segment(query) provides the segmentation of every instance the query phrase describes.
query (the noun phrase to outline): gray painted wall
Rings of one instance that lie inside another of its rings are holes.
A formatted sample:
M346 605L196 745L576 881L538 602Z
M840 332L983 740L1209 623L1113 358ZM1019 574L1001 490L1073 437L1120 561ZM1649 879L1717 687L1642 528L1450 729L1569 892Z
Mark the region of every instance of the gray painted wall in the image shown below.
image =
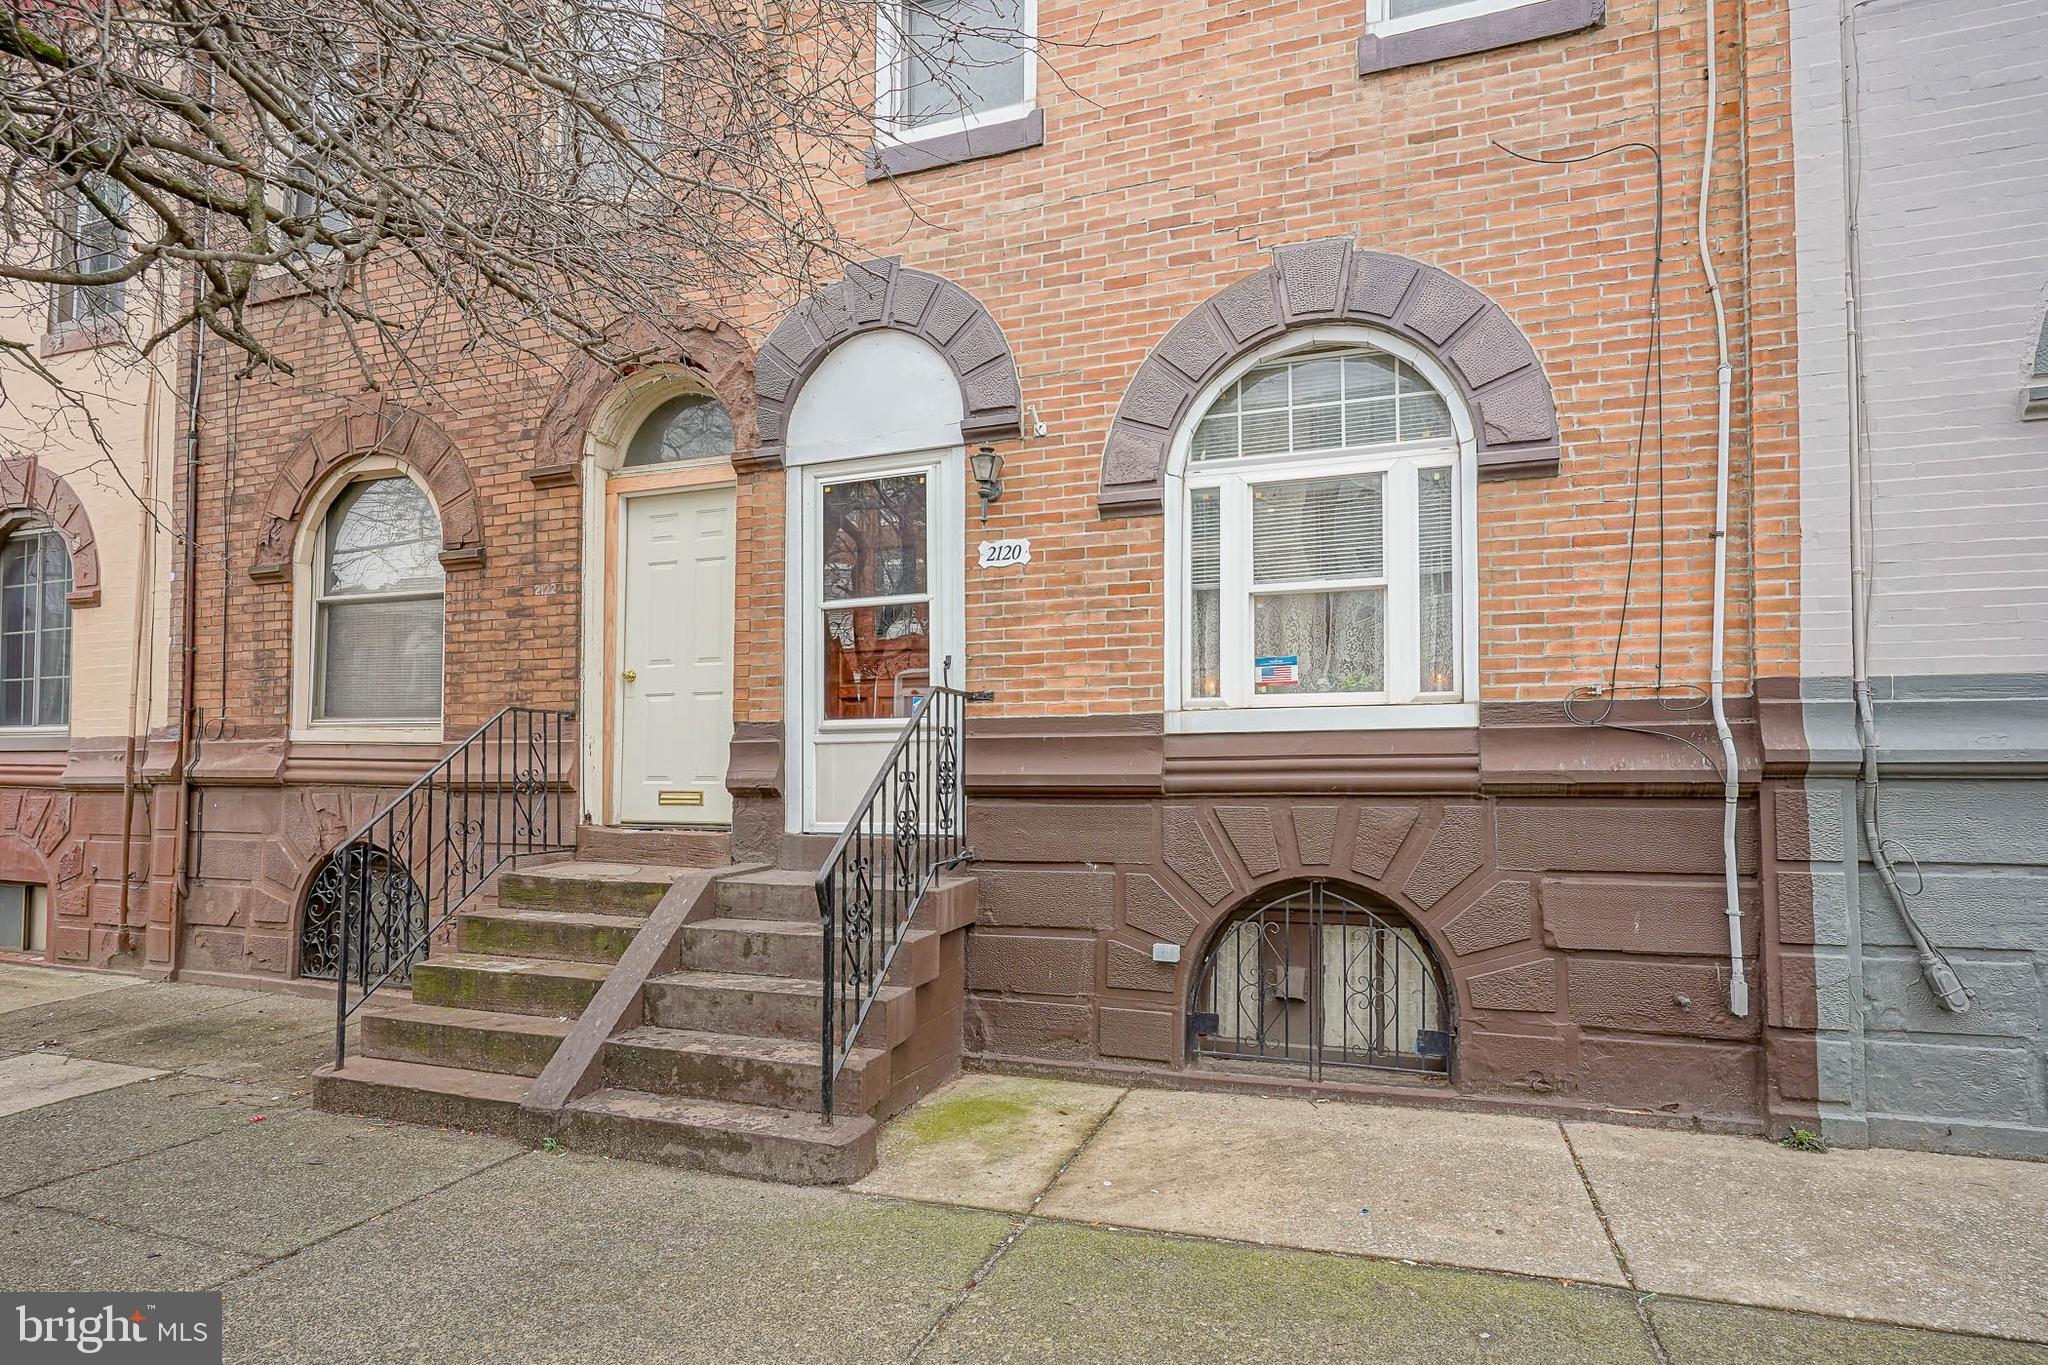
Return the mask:
M1792 0L1800 313L1803 550L1802 673L1814 773L1806 794L1813 835L1823 1126L1835 1140L2048 1156L2048 438L2048 423L2019 420L2048 301L2048 33L2039 0L1872 0L1855 8L1866 419L1873 494L1875 564L1870 666L1879 699L1884 833L1903 869L1915 913L1976 995L1968 1015L1945 1014L1920 982L1904 929L1863 850L1855 808L1855 740L1848 705L1848 504L1841 21L1849 0Z

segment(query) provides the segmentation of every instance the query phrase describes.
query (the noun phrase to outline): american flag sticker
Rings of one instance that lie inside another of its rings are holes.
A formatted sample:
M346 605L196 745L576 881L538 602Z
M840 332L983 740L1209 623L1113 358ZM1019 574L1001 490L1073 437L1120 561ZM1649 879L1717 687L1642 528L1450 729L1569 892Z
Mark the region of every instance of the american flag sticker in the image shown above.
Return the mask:
M1299 684L1298 656L1273 656L1255 659L1256 685L1261 687L1280 686L1294 686Z

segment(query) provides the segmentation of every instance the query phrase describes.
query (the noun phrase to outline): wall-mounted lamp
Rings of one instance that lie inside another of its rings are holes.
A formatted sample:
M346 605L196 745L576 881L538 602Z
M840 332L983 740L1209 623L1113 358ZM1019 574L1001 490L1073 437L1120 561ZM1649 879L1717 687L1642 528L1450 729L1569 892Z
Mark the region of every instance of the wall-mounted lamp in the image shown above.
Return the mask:
M990 446L981 446L970 459L971 469L977 485L977 492L981 502L981 519L984 524L987 520L989 507L1002 496L1004 489L1001 477L1004 462L1003 457Z

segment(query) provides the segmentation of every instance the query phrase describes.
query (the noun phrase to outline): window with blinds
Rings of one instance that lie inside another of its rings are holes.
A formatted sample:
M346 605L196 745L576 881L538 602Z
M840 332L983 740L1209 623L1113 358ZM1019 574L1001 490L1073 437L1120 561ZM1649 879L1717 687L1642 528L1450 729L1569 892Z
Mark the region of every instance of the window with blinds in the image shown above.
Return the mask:
M324 522L317 570L313 718L318 721L431 722L440 718L443 686L444 580L439 519L423 488L408 478L395 476L357 482L337 497Z
M1270 706L1444 701L1462 698L1458 446L1449 403L1409 361L1375 348L1314 350L1254 366L1225 390L1190 433L1185 525L1185 699L1194 706Z

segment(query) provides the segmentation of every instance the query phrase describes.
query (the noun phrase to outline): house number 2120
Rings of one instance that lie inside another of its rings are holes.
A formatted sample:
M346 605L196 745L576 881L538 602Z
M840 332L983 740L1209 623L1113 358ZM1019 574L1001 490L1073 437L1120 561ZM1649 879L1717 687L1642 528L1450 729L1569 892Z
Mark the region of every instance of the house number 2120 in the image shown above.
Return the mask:
M1031 542L1027 539L1006 540L981 542L979 546L979 567L986 569L1020 566L1029 563L1031 559Z

